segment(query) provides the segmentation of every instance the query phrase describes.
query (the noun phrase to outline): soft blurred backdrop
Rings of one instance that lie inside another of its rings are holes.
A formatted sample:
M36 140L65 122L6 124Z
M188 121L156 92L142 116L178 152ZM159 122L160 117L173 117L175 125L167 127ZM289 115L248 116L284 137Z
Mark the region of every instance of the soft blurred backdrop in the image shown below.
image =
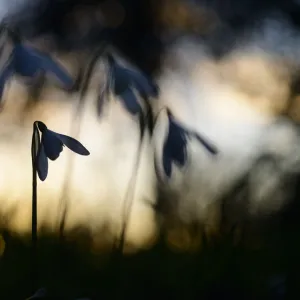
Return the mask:
M80 120L76 119L79 94L64 91L51 76L40 86L28 86L22 78L14 77L5 87L0 122L0 207L2 232L0 242L0 292L3 299L24 299L31 294L30 253L32 176L30 150L33 121L42 120L52 130L73 136L74 128L80 129L74 137L83 143L92 154L87 157L79 157L65 150L58 161L50 162L49 175L45 182L38 182L39 284L46 287L52 299L74 299L79 296L94 299L114 299L166 297L170 299L219 299L226 296L235 299L297 299L300 294L299 225L300 135L299 93L300 75L300 2L295 0L277 1L133 0L29 0L1 1L0 18L25 38L26 42L53 55L77 80L88 64L95 49L105 41L111 45L111 51L128 65L139 68L158 84L160 91L158 99L152 99L153 110L158 113L163 106L169 107L180 122L200 133L218 148L219 154L215 157L208 154L202 146L192 140L189 145L187 165L182 169L176 167L170 180L161 183L155 172L154 157L161 158L162 147L167 128L166 117L160 116L152 138L146 137L138 170L135 166L139 140L138 122L127 113L120 101L109 102L100 118L96 112L97 94L106 82L108 74L103 61L100 57L89 82ZM113 250L123 225L124 202L133 172L138 172L123 255L118 257ZM4 36L1 40L1 65L9 57L11 46ZM65 219L63 240L59 231L61 219Z

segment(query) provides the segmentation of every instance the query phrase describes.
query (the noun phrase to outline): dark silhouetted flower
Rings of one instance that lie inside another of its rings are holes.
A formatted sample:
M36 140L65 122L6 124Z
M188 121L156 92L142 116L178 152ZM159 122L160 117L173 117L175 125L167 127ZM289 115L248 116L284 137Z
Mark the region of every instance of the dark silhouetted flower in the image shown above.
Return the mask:
M120 97L125 107L130 114L134 115L138 114L142 112L142 108L134 92L134 91L138 92L143 99L147 99L150 97L157 97L158 93L158 87L148 79L145 75L140 72L128 69L121 65L114 59L112 55L107 54L110 71L109 88L112 89L116 96ZM103 97L99 97L99 101L103 101ZM103 104L99 104L98 107L101 108Z
M172 164L174 163L181 167L185 165L187 158L187 146L188 138L196 138L210 153L215 155L218 152L216 148L208 142L203 139L199 134L194 131L187 129L177 122L174 117L168 109L167 111L168 121L169 127L168 134L163 147L163 168L165 173L167 177L171 177L172 171Z
M57 133L48 129L46 125L43 122L37 121L35 123L35 140L37 152L36 155L35 163L39 178L43 181L46 179L48 172L48 162L47 158L54 161L58 158L63 149L63 145L67 147L74 152L81 155L90 155L89 151L79 142L73 138L62 134ZM39 134L39 130L42 135L41 140Z
M29 78L33 79L37 75L42 72L46 73L47 72L53 73L64 85L67 89L71 89L74 85L74 81L64 68L50 57L46 54L29 46L23 45L19 38L15 35L11 34L11 37L13 41L13 49L6 63L2 69L0 75L0 98L1 100L6 81L13 75L15 74Z

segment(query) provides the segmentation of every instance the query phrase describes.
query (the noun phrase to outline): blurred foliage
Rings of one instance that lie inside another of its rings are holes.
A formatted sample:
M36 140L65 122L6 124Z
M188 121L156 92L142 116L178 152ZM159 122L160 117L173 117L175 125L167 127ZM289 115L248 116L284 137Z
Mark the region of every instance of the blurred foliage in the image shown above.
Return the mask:
M201 239L201 247L190 249L182 249L167 246L167 235L163 234L158 242L152 249L121 257L115 256L113 252L106 251L101 254L91 250L91 240L88 233L74 234L62 243L52 234L45 232L39 235L39 285L48 288L50 296L54 299L75 299L79 297L89 297L93 299L128 299L134 297L146 299L163 296L169 299L218 299L222 297L231 297L231 299L286 299L272 297L269 281L274 277L282 275L287 276L287 299L296 299L295 295L300 295L299 274L300 260L298 259L300 247L297 228L290 229L283 228L264 235L244 237L237 242L234 234L222 234L217 237L209 239L203 235ZM5 240L6 248L0 259L0 277L1 299L24 299L31 294L31 249L30 236L26 237L15 236L4 230L2 234Z

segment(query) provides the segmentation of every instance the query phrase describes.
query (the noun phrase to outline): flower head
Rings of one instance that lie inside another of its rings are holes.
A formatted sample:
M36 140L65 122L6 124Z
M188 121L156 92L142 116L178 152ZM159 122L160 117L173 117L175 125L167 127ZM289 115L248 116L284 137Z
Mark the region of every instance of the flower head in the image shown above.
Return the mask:
M80 142L73 138L62 134L57 133L48 129L44 123L40 121L36 121L34 124L34 138L33 143L35 143L36 153L33 153L35 160L35 164L40 180L44 181L46 179L48 172L48 158L53 161L57 159L62 151L64 146L68 147L69 149L78 154L83 155L89 155L89 152ZM39 130L42 135L41 140L40 137Z
M116 61L112 55L109 54L107 55L110 72L109 83L108 82L109 87L122 101L125 107L130 114L135 115L141 113L142 109L135 92L139 94L142 98L146 100L150 97L157 97L158 93L158 89L156 85L147 78L147 76L138 71L128 69L121 65ZM103 101L103 97L99 97L99 101ZM98 107L102 107L102 104L98 104Z
M217 149L198 134L194 131L186 128L177 121L169 110L167 108L168 126L168 132L167 137L164 143L163 150L163 157L162 155L163 163L163 168L166 176L170 178L172 173L172 168L173 162L180 167L184 166L187 160L187 143L189 138L196 138L210 153L214 155L218 153Z
M67 89L73 88L74 82L72 78L62 66L56 62L48 55L38 50L23 44L20 38L17 34L9 32L9 36L13 43L13 49L8 59L0 72L0 100L1 100L6 81L15 74L32 79L40 73L45 73L49 72L54 74L63 84Z

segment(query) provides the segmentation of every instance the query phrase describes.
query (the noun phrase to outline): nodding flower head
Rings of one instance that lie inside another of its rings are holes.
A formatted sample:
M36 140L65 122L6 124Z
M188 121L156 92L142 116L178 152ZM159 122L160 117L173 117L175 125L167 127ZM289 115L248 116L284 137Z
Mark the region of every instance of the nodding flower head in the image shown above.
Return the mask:
M49 55L22 43L21 37L16 33L8 28L4 27L0 29L8 31L8 37L12 38L13 44L13 48L11 54L5 64L2 68L0 74L0 100L1 100L6 81L10 79L15 74L32 79L36 77L39 73L51 73L56 76L59 81L63 84L66 89L71 90L74 86L74 81L68 73L59 63L54 61Z
M172 172L172 164L174 163L180 167L182 167L186 164L187 158L187 147L188 139L192 138L196 138L207 150L209 152L214 155L218 153L217 149L203 138L199 134L192 130L186 128L181 124L177 121L169 109L166 109L168 120L168 133L165 142L164 141L162 160L163 158L163 168L166 176L170 179Z
M110 71L110 75L108 84L110 89L119 97L126 109L130 114L134 115L138 114L142 112L142 108L136 96L135 92L139 94L145 101L150 97L158 97L158 88L146 75L142 74L142 72L130 69L127 68L119 64L111 54L107 54L107 57ZM103 97L100 97L99 100L103 101ZM102 104L97 106L102 107Z
M34 163L39 176L40 180L44 181L46 179L48 172L48 158L53 161L57 159L62 151L64 146L68 147L69 149L78 154L86 156L90 154L88 150L78 141L71 137L61 134L55 132L48 129L44 123L40 121L36 121L34 124L34 135L33 140L34 146L36 150L34 154ZM40 138L39 130L42 136L40 140Z

